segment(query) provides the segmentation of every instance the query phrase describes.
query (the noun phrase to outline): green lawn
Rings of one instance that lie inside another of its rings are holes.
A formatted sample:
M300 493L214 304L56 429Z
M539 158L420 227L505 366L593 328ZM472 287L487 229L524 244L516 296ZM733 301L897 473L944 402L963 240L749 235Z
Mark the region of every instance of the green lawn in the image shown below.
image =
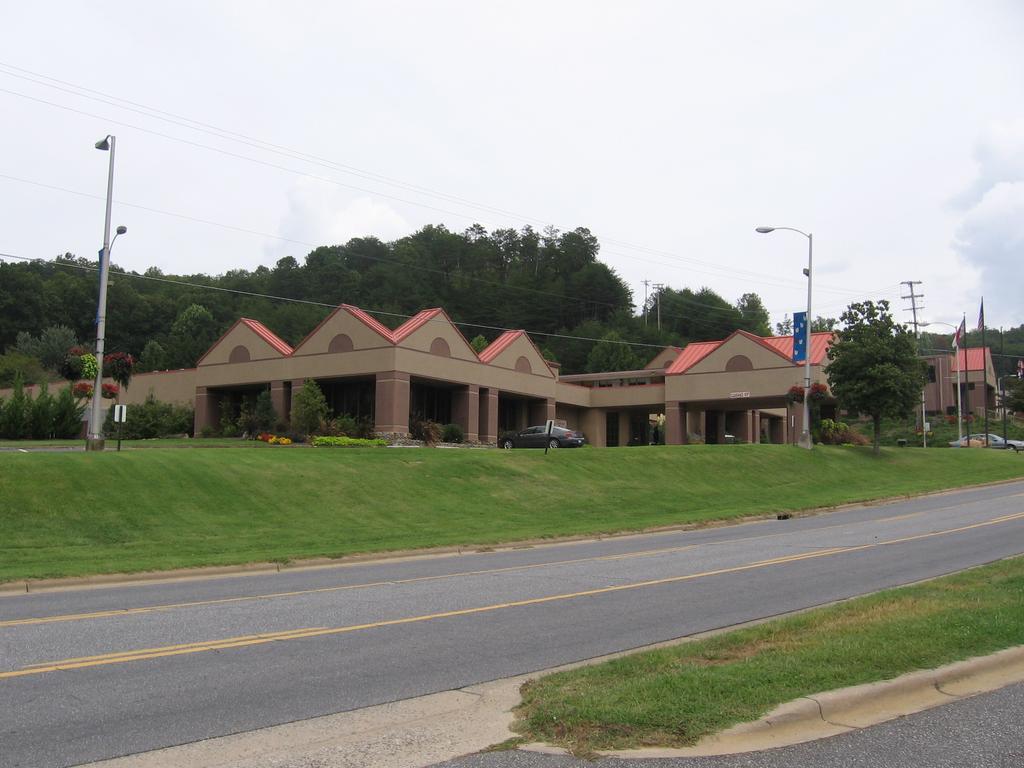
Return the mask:
M884 592L703 640L636 654L598 665L555 674L525 685L517 728L526 740L560 744L577 753L641 746L686 746L737 723L756 720L786 701L824 691L887 679L915 670L934 668L969 657L983 655L1024 643L1024 558L1016 558L922 584Z
M619 531L812 508L1024 476L1024 455L997 451L887 449L877 458L866 448L819 447L809 453L787 446L754 445L657 447L539 451L280 447L263 445L251 450L157 448L103 453L67 452L0 452L0 581L350 554L447 545L485 545L531 538Z

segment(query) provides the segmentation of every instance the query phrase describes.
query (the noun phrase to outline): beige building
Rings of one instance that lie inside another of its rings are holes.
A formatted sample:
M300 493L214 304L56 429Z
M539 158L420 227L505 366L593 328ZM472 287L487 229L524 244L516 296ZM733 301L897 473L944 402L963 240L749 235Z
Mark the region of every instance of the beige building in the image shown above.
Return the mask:
M140 403L151 394L160 400L194 405L196 433L218 424L225 399L233 407L267 389L280 420L288 421L294 396L309 378L318 382L333 412L369 421L384 435L409 435L411 422L419 418L460 425L468 441L495 444L501 434L554 419L585 433L590 443L599 446L728 441L794 443L801 432L801 405L789 401L790 388L803 382L803 365L791 363L792 337L762 338L739 330L723 340L665 348L643 370L561 376L557 364L547 362L524 331L506 331L478 355L441 308L424 310L393 331L356 307L341 305L293 349L257 320L240 319L208 350L194 369L137 374L118 400L125 404ZM825 381L821 370L831 333L812 335L812 381Z

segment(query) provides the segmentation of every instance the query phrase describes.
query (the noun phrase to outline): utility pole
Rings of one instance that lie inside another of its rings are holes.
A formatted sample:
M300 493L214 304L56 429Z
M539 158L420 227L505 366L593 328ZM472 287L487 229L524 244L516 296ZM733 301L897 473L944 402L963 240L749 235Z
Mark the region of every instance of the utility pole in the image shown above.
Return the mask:
M644 286L645 291L644 295L643 312L644 325L647 326L647 319L648 297L648 287L651 281L647 279L641 281Z
M665 284L658 283L654 283L653 286L657 292L656 296L657 304L657 327L660 332L661 329L660 304L661 293Z
M921 285L921 281L909 281L901 281L901 285L906 285L910 295L903 296L900 298L911 300L911 305L910 310L912 313L915 337L918 341L920 350L920 339L919 326L917 316L918 309L924 309L924 305L917 305L917 299L923 298L924 294L917 294L914 286ZM922 433L922 440L923 447L927 448L927 428L926 413L925 392L923 387L921 394L921 412L920 421Z

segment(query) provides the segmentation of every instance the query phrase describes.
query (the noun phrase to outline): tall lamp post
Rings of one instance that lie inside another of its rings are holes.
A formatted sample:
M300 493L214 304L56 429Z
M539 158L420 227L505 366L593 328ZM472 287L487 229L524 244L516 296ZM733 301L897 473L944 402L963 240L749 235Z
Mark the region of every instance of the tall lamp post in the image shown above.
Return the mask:
M110 253L113 243L110 237L112 202L112 191L116 137L109 135L95 144L96 149L109 152L108 179L103 247L100 253L100 270L99 291L96 321L97 330L96 345L97 371L94 385L86 444L86 450L103 450L104 444L102 429L102 388L107 292ZM114 238L127 232L127 227L118 226Z
M811 365L812 281L813 234L791 227L770 227L765 226L756 228L756 232L765 234L780 230L793 231L807 238L808 242L808 261L807 268L803 270L807 278L807 303L805 329L805 367L802 430L799 445L804 448L810 450L813 446L810 430L810 414L809 405L811 386Z

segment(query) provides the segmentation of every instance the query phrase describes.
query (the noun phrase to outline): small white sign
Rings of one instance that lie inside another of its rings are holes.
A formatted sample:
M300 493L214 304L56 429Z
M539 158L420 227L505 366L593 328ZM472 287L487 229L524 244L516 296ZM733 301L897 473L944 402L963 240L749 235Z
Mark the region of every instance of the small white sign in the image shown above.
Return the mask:
M126 422L127 412L127 406L122 404L114 405L114 417L113 419L115 423L122 423Z
M552 433L555 421L550 419L546 421L546 426L545 431L548 435Z
M931 430L931 426L930 422L924 422L923 425L923 431L926 432L930 432Z
M729 395L730 399L749 398L750 396L750 392L730 392Z

